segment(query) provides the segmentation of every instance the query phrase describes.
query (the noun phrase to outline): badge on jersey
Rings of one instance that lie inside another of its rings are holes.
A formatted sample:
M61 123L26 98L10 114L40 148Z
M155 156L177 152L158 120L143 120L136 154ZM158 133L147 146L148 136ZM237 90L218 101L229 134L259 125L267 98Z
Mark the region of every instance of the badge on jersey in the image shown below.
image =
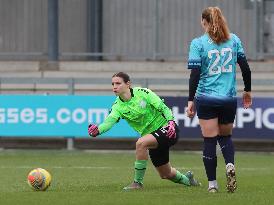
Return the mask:
M141 100L139 105L140 105L141 108L145 108L147 103L143 100Z

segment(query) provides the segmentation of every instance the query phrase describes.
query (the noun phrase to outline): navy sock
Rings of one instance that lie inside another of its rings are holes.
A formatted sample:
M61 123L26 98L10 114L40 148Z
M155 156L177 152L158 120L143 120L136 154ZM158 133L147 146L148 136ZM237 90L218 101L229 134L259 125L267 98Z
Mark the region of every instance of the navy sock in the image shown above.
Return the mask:
M227 135L229 136L218 136L217 139L221 149L224 159L226 164L230 163L234 164L234 156L235 150L234 152L234 147L231 137L231 135Z
M216 174L217 162L216 149L217 141L217 137L212 137L214 138L204 138L204 142L203 159L204 165L206 172L208 180L209 181L217 180L216 179Z

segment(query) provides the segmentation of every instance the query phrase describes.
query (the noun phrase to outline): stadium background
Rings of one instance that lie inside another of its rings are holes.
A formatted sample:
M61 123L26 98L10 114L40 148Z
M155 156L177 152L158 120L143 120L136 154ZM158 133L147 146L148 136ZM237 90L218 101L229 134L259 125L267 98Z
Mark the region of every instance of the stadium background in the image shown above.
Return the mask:
M200 12L207 6L219 6L227 18L230 29L242 39L252 72L252 83L254 99L254 106L247 110L238 109L234 136L237 150L274 151L274 145L274 34L274 0L229 0L224 1L216 0L67 0L0 0L1 5L0 12L0 91L2 95L0 101L0 139L2 148L115 149L134 149L136 133L124 124L116 128L100 139L91 139L85 134L88 122L93 120L99 123L103 119L113 100L110 79L113 73L119 71L128 72L132 77L133 85L151 88L164 98L171 107L182 130L181 141L173 148L180 150L201 150L201 141L198 123L185 118L184 111L188 89L188 80L189 72L185 67L190 40L202 33L200 26ZM239 97L243 88L241 73L237 73Z

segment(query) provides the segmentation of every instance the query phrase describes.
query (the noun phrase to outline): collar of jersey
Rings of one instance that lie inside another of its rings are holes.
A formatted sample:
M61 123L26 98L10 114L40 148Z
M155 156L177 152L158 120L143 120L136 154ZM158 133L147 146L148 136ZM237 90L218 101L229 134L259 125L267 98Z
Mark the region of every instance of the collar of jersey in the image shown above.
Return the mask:
M133 89L131 87L130 89L131 97L134 97ZM126 102L120 97L119 95L119 98L122 102Z

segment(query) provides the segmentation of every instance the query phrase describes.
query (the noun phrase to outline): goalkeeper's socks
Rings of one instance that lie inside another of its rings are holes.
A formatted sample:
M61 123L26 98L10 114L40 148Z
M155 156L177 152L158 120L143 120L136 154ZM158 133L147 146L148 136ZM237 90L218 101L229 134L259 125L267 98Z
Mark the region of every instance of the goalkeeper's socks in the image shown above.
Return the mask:
M217 137L206 138L205 136L204 141L203 159L203 160L208 180L209 181L217 180L216 179L216 174L217 162L216 149L217 141Z
M189 186L190 186L190 182L188 178L189 177L187 177L183 174L178 171L176 171L176 176L174 178L170 179L172 182L182 184Z
M226 164L230 163L234 164L234 156L235 150L234 152L234 147L231 137L231 135L227 135L229 136L218 136L218 142L219 144Z
M143 181L147 165L147 160L136 160L134 165L135 169L134 182L139 182L137 183L143 184Z

